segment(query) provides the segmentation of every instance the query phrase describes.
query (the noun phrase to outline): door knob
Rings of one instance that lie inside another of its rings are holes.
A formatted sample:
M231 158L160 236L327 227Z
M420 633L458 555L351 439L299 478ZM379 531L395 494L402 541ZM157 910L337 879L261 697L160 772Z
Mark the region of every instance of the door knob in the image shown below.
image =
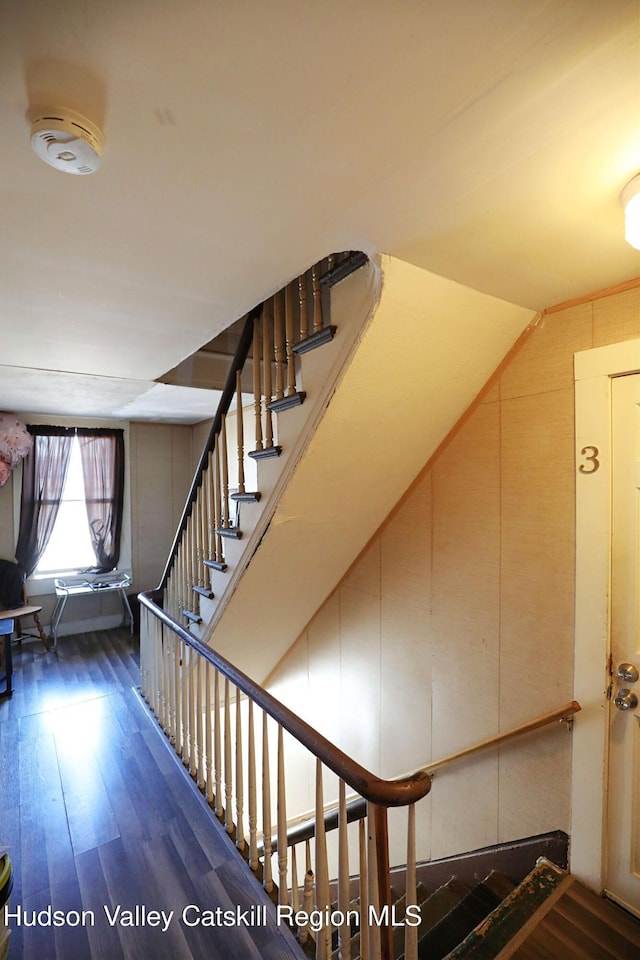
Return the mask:
M621 688L618 692L614 700L614 704L616 708L622 711L626 711L634 709L638 706L638 699L635 693L626 688Z
M639 677L638 669L632 664L628 663L622 663L618 666L617 673L617 678L623 681L633 683L637 681Z

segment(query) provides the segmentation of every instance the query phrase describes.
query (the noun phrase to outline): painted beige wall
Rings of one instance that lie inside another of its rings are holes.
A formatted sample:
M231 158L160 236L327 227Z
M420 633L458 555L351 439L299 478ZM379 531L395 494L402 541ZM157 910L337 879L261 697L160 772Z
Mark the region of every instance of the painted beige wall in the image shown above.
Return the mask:
M359 761L384 776L396 776L572 699L574 633L574 460L573 355L576 351L640 336L640 288L547 314L431 465L427 466L273 674L270 689ZM420 856L436 857L554 829L570 830L571 736L562 727L547 730L440 772L419 812ZM393 844L392 861L403 862L403 849Z

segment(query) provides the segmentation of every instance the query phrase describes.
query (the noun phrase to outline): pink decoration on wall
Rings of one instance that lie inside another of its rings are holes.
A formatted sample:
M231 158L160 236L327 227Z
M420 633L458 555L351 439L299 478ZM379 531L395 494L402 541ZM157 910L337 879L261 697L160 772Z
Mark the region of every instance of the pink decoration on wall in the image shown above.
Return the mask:
M14 414L6 413L0 413L0 487L6 483L10 473L31 450L33 443L33 439L26 427Z

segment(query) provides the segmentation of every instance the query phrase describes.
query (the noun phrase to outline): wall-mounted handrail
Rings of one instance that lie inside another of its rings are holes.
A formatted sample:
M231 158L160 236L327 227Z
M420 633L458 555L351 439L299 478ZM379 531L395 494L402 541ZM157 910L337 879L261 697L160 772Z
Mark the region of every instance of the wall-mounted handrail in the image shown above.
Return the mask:
M375 804L383 806L404 806L415 802L428 794L431 784L430 778L423 770L397 780L386 780L378 777L356 762L227 660L184 628L153 601L149 593L140 593L139 598L141 603L200 656L211 664L225 677L277 722L281 727L302 744L319 760L353 788L361 796Z
M431 777L438 770L460 759L509 741L553 723L558 722L566 722L582 709L577 701L573 700L559 708L540 715L508 730L475 743L426 765L420 769Z
M435 771L459 759L511 740L555 722L566 722L582 709L578 701L572 701L557 709L538 716L506 731L478 742L420 768L431 777ZM315 819L309 815L305 819L299 820L288 829L287 840L289 845L297 844L312 838L315 834ZM366 805L358 796L348 799L347 808L348 823L366 817ZM328 832L338 828L338 805L332 805L326 809L324 819L324 830ZM274 836L272 843L273 850L277 849L277 840ZM413 775L408 773L401 776L400 780Z

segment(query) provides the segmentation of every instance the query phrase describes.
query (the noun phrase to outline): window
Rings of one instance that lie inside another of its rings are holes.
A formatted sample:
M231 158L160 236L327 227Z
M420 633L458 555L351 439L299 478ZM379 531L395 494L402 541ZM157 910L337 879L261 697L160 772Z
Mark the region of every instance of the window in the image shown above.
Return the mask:
M15 556L29 577L35 570L38 575L49 575L94 567L97 573L114 569L119 560L124 488L124 435L122 430L44 426L29 426L35 440L32 451L23 462L22 489L19 533Z
M72 573L94 566L96 561L91 539L87 515L81 457L78 440L75 436L72 440L66 478L55 522L48 542L34 572L38 576L58 576L64 573Z

